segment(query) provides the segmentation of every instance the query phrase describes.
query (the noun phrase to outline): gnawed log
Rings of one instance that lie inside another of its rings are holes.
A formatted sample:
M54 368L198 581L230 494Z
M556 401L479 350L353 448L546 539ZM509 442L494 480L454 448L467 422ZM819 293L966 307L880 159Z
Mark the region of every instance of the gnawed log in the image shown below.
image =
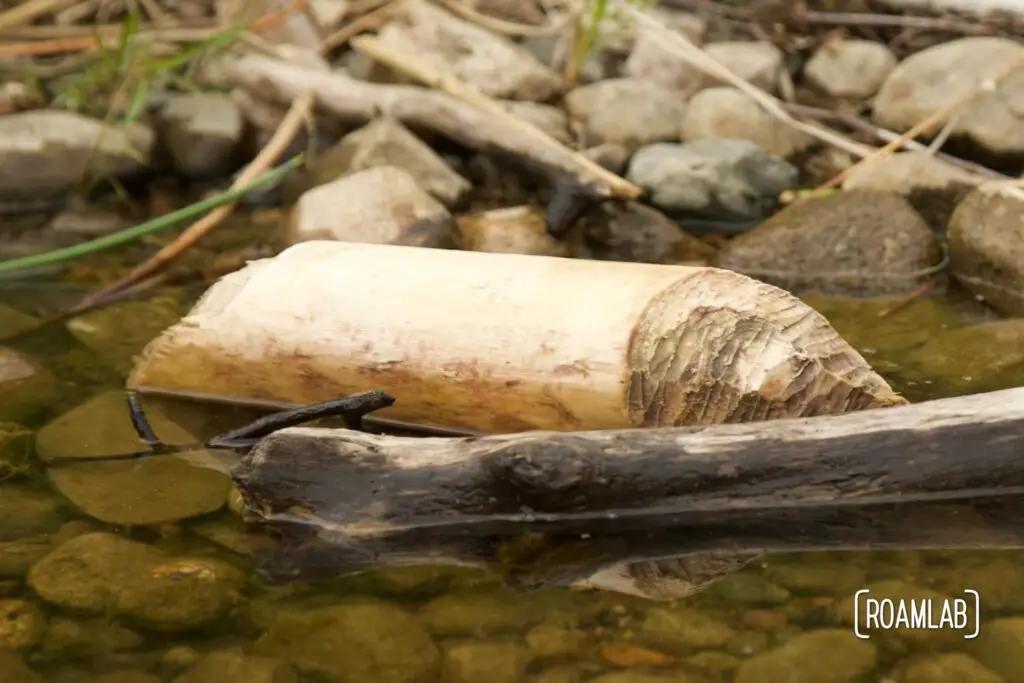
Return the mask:
M1024 388L837 416L703 427L579 432L539 432L471 438L411 438L312 428L290 428L268 436L236 466L232 475L243 496L249 518L284 534L285 544L263 567L274 578L323 578L389 563L456 561L470 562L493 556L496 542L529 534L545 534L544 550L518 570L520 583L533 586L602 576L602 570L642 559L717 552L735 566L763 551L879 547L1020 547L1024 542ZM963 526L941 511L968 510L977 521Z
M146 347L128 383L142 392L174 394L244 403L309 404L378 388L390 393L398 402L374 415L415 424L476 432L505 433L540 429L569 430L705 424L831 414L905 403L821 315L788 293L733 272L714 269L334 242L303 242L272 258L254 262L217 282L187 316Z

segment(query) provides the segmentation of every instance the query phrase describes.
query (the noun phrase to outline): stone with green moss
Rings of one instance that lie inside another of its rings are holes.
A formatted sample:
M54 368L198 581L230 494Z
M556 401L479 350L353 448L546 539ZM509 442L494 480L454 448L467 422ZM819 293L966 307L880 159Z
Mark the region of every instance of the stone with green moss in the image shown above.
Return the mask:
M931 655L915 657L898 665L893 673L896 683L980 683L1005 683L1003 678L968 655L961 653L940 653Z
M0 422L21 422L36 415L54 401L57 395L56 381L52 373L37 361L22 353L6 347L0 347Z
M977 639L973 640L968 647L968 652L983 665L1002 677L1008 683L1024 683L1024 617L1010 617L983 622Z
M664 651L680 654L688 654L697 649L714 648L723 646L735 636L735 631L723 622L696 610L683 608L677 609L653 608L647 611L638 629L637 635L638 641Z
M781 646L745 660L736 670L735 683L854 683L864 679L877 665L877 649L870 641L858 639L850 629L824 629L796 636Z
M526 669L533 657L530 649L516 642L493 641L495 642L474 642L458 643L445 648L442 659L442 674L441 679L443 683L477 683L485 680L491 683L518 683L523 679Z
M298 683L298 675L294 667L283 659L246 654L240 647L208 653L184 673L174 679L174 683L259 683Z
M553 615L559 615L564 620L573 621L576 611L572 596L562 591L539 591L527 594L517 594L507 589L486 592L449 594L439 597L427 603L419 613L419 618L431 633L441 637L464 636L484 637L512 633L523 633L531 626L548 620Z

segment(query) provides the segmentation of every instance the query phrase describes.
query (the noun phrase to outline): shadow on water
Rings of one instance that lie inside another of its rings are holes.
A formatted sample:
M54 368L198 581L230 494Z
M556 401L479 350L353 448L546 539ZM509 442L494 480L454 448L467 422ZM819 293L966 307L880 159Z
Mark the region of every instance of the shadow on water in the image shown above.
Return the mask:
M509 539L434 538L421 528L383 549L293 538L289 547L241 520L238 493L225 474L170 456L141 461L87 463L85 458L140 450L121 390L133 354L193 302L198 292L169 289L146 301L129 301L15 341L0 359L0 681L91 683L323 682L352 683L572 683L599 679L604 683L806 681L1017 681L1024 668L1024 511L1019 496L972 501L709 512L680 524L660 524L653 518L627 533L587 536L540 533ZM886 303L809 299L900 391L916 401L1024 385L1024 333L986 335L987 316L967 301L922 298L888 317L879 316ZM975 589L980 596L981 637L969 641L953 630L879 632L866 641L853 636L854 592L864 588L893 599L951 598ZM146 408L156 433L166 444L192 444L259 417L253 409L160 399ZM0 284L0 328L77 300L84 288L26 282ZM300 563L307 581L272 583L255 569L277 561L277 575ZM318 576L317 567L337 568L341 552L352 575ZM68 467L46 464L71 454L84 459ZM622 592L594 589L593 585L618 586Z

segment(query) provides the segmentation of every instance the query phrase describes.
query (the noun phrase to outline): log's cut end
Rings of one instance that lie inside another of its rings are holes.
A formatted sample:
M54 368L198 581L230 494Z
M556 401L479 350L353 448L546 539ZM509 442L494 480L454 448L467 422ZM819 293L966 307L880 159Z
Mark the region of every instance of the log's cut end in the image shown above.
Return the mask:
M824 415L907 404L849 343L845 342L822 315L786 291L731 271L706 268L679 279L652 300L633 332L628 353L629 370L627 388L630 421L637 426L677 426L760 421L770 419Z

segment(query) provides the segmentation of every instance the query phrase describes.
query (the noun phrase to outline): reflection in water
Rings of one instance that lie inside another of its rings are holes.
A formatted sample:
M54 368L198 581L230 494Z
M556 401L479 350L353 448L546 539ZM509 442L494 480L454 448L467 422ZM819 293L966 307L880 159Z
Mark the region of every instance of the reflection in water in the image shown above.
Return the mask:
M323 682L334 683L570 683L595 680L602 683L816 681L1017 681L1024 670L1024 563L1021 500L1007 497L960 503L828 507L784 513L777 510L707 513L680 524L647 523L627 534L581 538L538 534L503 540L434 539L421 530L383 549L306 539L284 548L237 517L237 495L226 476L170 458L113 467L99 464L46 468L47 459L139 450L120 392L126 362L156 330L128 339L141 310L136 305L110 309L98 322L111 328L67 331L57 326L8 346L43 369L34 385L8 381L0 370L0 480L0 681L91 683ZM895 316L879 318L873 304L815 302L894 384L917 400L1019 384L1018 365L1005 363L987 377L972 367L974 385L948 367L957 357L944 350L945 377L931 374L927 347L972 317L924 298ZM912 599L960 595L967 588L980 592L982 632L975 642L948 632L885 632L863 642L852 635L853 593L866 586L878 595ZM252 420L253 411L167 401L146 411L163 441L186 444ZM318 582L269 582L253 568L339 566L338 552L359 572ZM21 288L0 289L0 299L23 313L54 309L80 294ZM676 601L649 601L628 593L671 597L663 588L673 582L679 594L705 588ZM585 588L587 582L619 586L626 594ZM0 304L0 327L19 316ZM192 297L168 290L182 312ZM637 561L627 570L607 568L626 559Z

